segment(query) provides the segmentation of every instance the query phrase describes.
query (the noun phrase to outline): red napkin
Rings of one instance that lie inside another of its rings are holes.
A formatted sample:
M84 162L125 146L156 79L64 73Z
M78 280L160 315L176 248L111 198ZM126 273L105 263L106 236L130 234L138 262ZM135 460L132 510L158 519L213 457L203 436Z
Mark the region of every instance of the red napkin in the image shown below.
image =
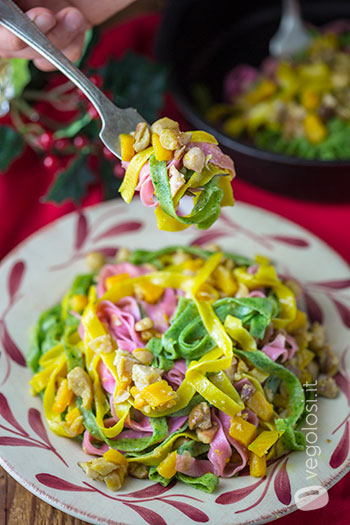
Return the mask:
M41 164L35 154L29 149L13 165L10 171L0 177L0 258L29 235L43 226L74 209L74 205L69 203L59 207L53 204L45 204L40 202L53 178ZM279 214L301 225L320 237L348 261L350 261L350 204L318 204L280 196L253 186L239 179L239 174L234 183L236 200L250 203ZM91 61L92 65L101 65L111 55L119 57L128 49L152 56L155 32L159 23L159 15L149 15L128 22L107 32L94 52ZM298 511L279 520L282 525L296 524L301 525L309 525L311 519L321 525L348 523L350 514L350 476L348 475L329 491L330 500L328 505L320 510L306 512ZM101 201L101 193L97 188L93 188L83 204L84 206ZM165 113L180 121L181 117L171 100L167 99Z

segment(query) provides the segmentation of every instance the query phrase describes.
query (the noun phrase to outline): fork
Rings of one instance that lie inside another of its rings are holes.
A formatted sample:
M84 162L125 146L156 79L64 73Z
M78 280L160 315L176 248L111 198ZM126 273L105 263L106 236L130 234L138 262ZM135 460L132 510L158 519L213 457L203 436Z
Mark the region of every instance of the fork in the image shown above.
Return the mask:
M119 108L110 101L103 92L99 89L57 48L51 42L12 0L0 0L0 24L16 35L50 62L77 86L81 90L94 106L99 114L102 124L99 136L101 140L110 151L119 158L121 158L120 137L120 133L129 133L134 130L139 122L143 122L146 120L132 108L123 109Z
M272 57L286 57L291 55L306 48L311 39L310 35L306 28L302 19L300 5L298 0L283 0L282 7L282 15L279 27L275 35L271 39L269 45L269 51Z

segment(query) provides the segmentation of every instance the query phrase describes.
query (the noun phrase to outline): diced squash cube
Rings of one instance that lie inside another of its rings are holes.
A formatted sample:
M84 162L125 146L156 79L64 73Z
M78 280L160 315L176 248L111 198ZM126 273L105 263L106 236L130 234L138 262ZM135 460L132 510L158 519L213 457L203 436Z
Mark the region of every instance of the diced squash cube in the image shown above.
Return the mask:
M66 425L66 429L67 433L69 433L71 437L75 437L80 434L84 431L83 420L82 416L78 408L76 407L68 411L65 417Z
M157 302L160 299L164 292L164 288L160 286L154 284L150 282L144 282L143 284L139 283L134 286L135 295L142 300L152 304Z
M53 411L59 414L63 412L69 405L71 401L73 396L73 392L69 388L67 379L63 379L60 384L55 397L55 401L52 407Z
M273 431L264 431L260 433L257 437L247 448L256 455L260 457L260 458L266 455L271 446L274 445L281 435L280 432L272 430Z
M155 408L161 406L175 400L175 393L169 384L164 380L149 385L143 389L141 391L138 395L137 398L146 402L150 407Z
M230 436L243 445L247 447L255 438L257 430L255 426L242 418L238 416L233 416L231 419L231 423L229 432Z
M260 457L257 455L251 452L249 456L250 475L254 477L261 477L265 476L266 472L266 455Z
M105 281L106 290L109 290L118 283L119 283L122 281L130 278L130 275L127 273L123 273L115 275L106 278Z
M121 134L120 136L122 161L129 162L135 154L135 152L133 148L134 142L134 138L132 135L126 134Z
M167 479L171 479L176 473L176 457L177 453L178 452L174 451L170 453L169 453L163 461L158 465L157 470L160 475Z
M247 406L254 412L258 415L258 417L265 421L269 421L273 415L274 410L273 409L273 405L267 401L261 391L256 391L247 401Z
M172 151L166 149L162 146L160 142L159 135L155 133L152 133L152 138L151 138L153 149L154 147L154 152L156 160L161 161L168 161L172 159L173 153Z

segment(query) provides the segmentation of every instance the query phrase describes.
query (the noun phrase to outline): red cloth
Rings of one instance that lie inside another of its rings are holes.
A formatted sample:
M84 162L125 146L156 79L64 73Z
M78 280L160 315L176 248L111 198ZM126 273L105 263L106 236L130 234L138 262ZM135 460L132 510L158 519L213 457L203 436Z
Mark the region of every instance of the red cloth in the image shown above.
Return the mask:
M0 176L0 258L30 234L39 228L74 209L73 204L68 203L59 207L52 204L43 203L39 200L45 193L52 180L52 175L43 167L34 153L28 149L22 157L16 161L9 172ZM277 213L305 227L324 240L349 262L350 260L350 237L349 233L350 217L350 204L320 204L302 201L284 197L262 190L240 180L238 176L234 184L236 200L250 203ZM158 15L150 15L145 17L131 21L109 31L94 52L91 62L92 65L101 65L111 54L119 58L127 48L151 56L154 42L154 36L159 20ZM327 507L317 511L305 512L299 511L280 519L279 523L288 524L308 525L311 519L321 525L337 525L348 523L350 514L350 476L348 475L330 490L330 501ZM82 205L95 203L101 200L101 191L94 187ZM178 114L172 102L168 99L165 113L176 118Z

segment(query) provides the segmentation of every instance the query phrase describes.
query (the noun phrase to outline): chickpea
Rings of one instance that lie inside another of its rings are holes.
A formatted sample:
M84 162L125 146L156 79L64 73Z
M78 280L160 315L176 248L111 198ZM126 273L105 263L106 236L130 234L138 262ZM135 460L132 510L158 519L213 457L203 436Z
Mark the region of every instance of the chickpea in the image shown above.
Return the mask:
M98 252L91 252L86 255L86 263L89 268L93 271L99 271L105 263L106 261L105 257L102 253Z
M198 147L193 147L188 150L185 154L183 158L183 165L187 168L194 171L199 173L203 170L205 163L205 155L202 150Z
M162 131L166 129L179 131L179 124L175 121L169 118L165 117L160 119L159 119L152 124L151 128L151 132L160 135Z
M90 378L84 369L78 366L70 371L67 376L68 384L69 389L73 391L73 392L77 397L81 397L84 408L90 408L92 402L93 394L92 387L92 383Z
M142 151L148 147L151 138L150 131L146 123L147 122L142 122L137 125L135 133L135 141L133 147L136 153Z
M168 129L164 129L161 133L159 137L160 142L163 147L165 149L173 151L177 149L179 145L179 132L175 130Z
M153 321L148 317L146 317L135 323L135 330L138 332L151 329L153 326Z

